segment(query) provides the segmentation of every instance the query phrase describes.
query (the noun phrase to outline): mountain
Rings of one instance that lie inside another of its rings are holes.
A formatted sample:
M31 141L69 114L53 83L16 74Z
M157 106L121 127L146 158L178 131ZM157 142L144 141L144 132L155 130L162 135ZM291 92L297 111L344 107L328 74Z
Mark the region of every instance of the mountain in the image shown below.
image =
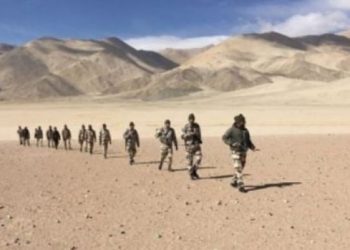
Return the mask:
M211 48L213 46L207 46L202 48L188 49L166 49L162 51L158 52L161 54L165 57L179 64L182 64L195 56Z
M4 43L0 43L0 55L4 54L6 52L10 51L15 48L15 46L8 44Z
M117 38L108 38L104 40L64 40L48 37L42 38L12 49L0 56L0 99L38 99L42 98L87 95L112 96L116 98L151 100L160 100L178 97L194 96L204 96L208 93L220 93L267 84L278 84L282 78L305 85L317 83L331 84L339 80L350 77L350 38L342 35L328 34L293 38L274 32L259 34L249 34L233 37L215 46L191 50L166 50L159 53L148 51L137 50Z
M104 93L113 93L125 98L137 98L145 100L157 100L188 95L207 90L220 92L231 91L263 84L270 84L280 77L305 81L330 82L345 78L350 76L349 66L350 58L350 53L348 48L350 44L350 39L336 35L326 35L291 38L275 32L260 34L249 34L231 38L196 55L183 63L179 67L166 72L128 81L121 85L129 86L127 92L117 88L111 88Z
M117 38L109 38L101 41L95 40L62 40L54 38L46 37L28 43L20 47L11 50L0 57L0 99L36 99L40 98L82 95L95 95L101 93L104 89L116 86L120 83L128 80L163 72L171 69L177 66L177 64L154 52L140 51L136 50Z

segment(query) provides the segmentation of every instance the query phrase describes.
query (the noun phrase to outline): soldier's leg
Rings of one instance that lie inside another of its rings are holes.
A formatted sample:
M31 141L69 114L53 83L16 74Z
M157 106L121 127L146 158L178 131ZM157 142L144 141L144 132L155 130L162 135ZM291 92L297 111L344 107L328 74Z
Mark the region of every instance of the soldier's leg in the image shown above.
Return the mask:
M89 147L90 145L89 150L90 154L92 155L93 154L93 150L94 144L93 142L88 143L90 144Z
M173 156L173 151L171 147L168 151L168 155L167 153L168 159L168 171L172 171Z
M88 142L85 141L85 152L88 152Z
M82 152L83 147L83 143L80 141L79 140L80 148L80 152Z
M195 153L194 158L193 171L193 175L198 179L200 178L197 172L200 166L202 159L202 153L200 147Z
M238 187L241 192L245 192L243 178L243 170L242 159L240 154L236 152L233 152L232 154L233 164L235 171L233 179L232 186L237 187Z
M69 139L68 142L69 150L72 150L71 141L71 139Z
M129 157L129 161L130 165L134 164L135 160L134 162L134 159L136 153L136 149L132 148L130 148L128 149Z
M162 146L161 149L161 156L160 163L158 169L161 170L165 160L167 156L168 152L167 148L166 148Z
M108 148L108 143L104 143L103 147L104 145L104 157L106 160L107 156Z

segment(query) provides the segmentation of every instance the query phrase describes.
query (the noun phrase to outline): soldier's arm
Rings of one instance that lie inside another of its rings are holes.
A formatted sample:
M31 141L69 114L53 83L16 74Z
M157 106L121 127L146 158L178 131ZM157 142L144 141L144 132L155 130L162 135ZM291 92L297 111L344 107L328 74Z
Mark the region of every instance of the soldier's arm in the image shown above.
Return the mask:
M175 147L176 150L178 150L178 144L175 130L173 128L173 140Z
M251 140L250 134L248 130L246 130L247 134L247 141L248 145L247 145L249 149L254 150L252 151L256 150L256 148L252 141Z
M228 145L231 145L231 130L233 129L229 128L231 129L228 129L222 137L223 142Z
M198 135L200 142L201 143L202 143L202 139L201 128L199 124L198 126Z
M139 135L137 131L135 131L136 133L136 142L138 147L140 147L140 144Z

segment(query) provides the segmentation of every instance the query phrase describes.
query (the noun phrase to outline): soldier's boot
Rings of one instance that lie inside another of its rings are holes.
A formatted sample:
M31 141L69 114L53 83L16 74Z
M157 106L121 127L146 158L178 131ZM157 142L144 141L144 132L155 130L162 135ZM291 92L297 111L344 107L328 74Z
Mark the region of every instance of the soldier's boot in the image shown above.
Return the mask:
M238 177L237 184L239 192L244 193L248 192L247 191L244 186L243 180L239 178Z
M162 170L163 165L163 161L161 159L161 163L160 161L158 168L160 170Z
M200 179L200 177L197 172L197 169L195 169L193 173L193 174L196 179Z
M197 179L194 172L195 172L193 166L191 167L190 168L189 172L191 180L196 180Z

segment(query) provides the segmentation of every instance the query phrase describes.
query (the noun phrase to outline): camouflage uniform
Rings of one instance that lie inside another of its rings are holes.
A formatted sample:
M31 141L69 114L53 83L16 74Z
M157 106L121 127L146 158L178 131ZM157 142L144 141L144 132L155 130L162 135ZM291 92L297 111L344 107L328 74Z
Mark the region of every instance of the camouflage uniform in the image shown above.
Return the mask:
M30 133L27 127L25 127L22 132L23 141L23 145L26 146L30 146Z
M93 154L94 144L96 141L96 132L93 130L91 125L89 125L89 127L86 133L86 142L89 148L89 153L92 154Z
M79 130L78 141L80 145L80 152L84 151L83 150L84 143L85 141L85 152L87 152L87 145L86 140L87 134L87 130L86 130L84 125L82 125L82 127L80 131Z
M194 120L195 119L193 114L189 115L189 120L193 120L186 124L183 130L182 139L183 139L185 143L185 147L187 155L186 155L188 166L188 168L191 179L199 179L197 172L200 166L202 160L202 156L201 145L202 144L201 131L199 124L195 123Z
M34 134L36 141L37 148L40 144L40 146L43 146L43 132L40 126L35 130L35 136Z
M64 147L66 151L68 149L70 150L72 149L71 144L71 132L65 124L63 131L62 129L62 138L64 143Z
M53 145L56 150L58 149L59 142L61 139L60 133L59 132L56 127L55 127L52 133L52 142L55 144Z
M161 145L161 158L159 166L159 170L161 170L164 162L167 157L168 157L168 170L170 171L172 170L173 152L173 146L174 144L176 150L178 150L178 146L177 141L176 134L174 129L170 127L170 121L169 123L169 127L164 127L156 131L156 138L160 139Z
M125 141L125 145L127 152L128 150L129 157L129 161L130 165L134 164L134 158L137 152L137 151L136 147L140 147L139 135L138 134L137 130L133 128L128 128L123 135Z
M255 150L255 147L250 138L249 131L245 127L245 119L243 115L235 116L235 122L231 128L227 130L223 136L223 140L226 144L230 146L231 154L235 171L232 182L233 187L239 187L240 191L244 191L243 172L246 162L246 158L248 149ZM237 125L240 121L243 125Z
M108 144L112 144L110 132L107 128L105 124L104 123L102 130L100 132L99 137L99 141L100 145L103 145L104 149L104 157L106 160L107 156L108 148Z
M49 128L46 132L46 137L48 142L48 146L49 148L54 146L53 143L53 131L51 126L49 126Z
M23 145L23 140L24 142L23 137L23 128L22 130L21 126L19 126L17 132L17 133L19 137L19 141L20 145Z

